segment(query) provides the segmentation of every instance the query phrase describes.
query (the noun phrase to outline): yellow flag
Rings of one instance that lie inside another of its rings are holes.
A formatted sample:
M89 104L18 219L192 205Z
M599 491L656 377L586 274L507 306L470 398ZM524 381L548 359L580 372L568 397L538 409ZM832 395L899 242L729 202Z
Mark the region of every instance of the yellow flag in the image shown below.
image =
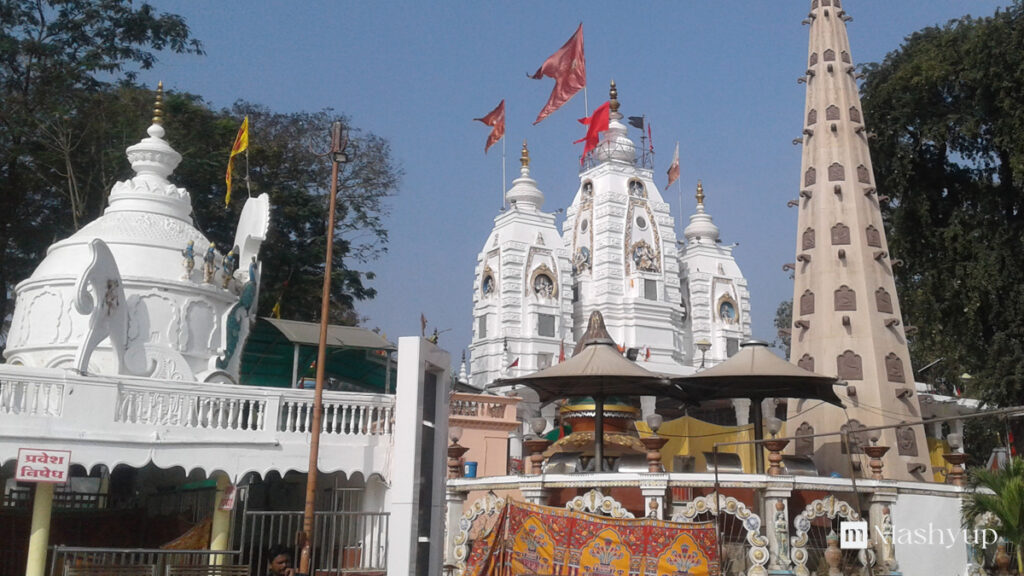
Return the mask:
M280 298L273 307L271 312L271 316L277 319L281 319L281 303Z
M248 148L248 116L245 116L242 124L239 129L230 153L226 174L227 191L225 199L226 206L230 203L232 180L233 159L237 155L244 151Z

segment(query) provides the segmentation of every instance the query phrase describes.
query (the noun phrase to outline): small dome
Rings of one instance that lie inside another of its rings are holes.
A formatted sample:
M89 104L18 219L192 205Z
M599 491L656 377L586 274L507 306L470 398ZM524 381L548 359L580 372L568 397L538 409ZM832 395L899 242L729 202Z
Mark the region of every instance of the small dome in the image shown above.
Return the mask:
M521 153L521 176L513 181L513 186L507 191L505 196L507 201L518 209L539 210L544 204L544 193L536 186L536 181L530 178L529 164L530 160L526 141L524 140Z
M611 81L610 100L609 128L593 153L595 159L601 162L612 161L617 161L631 164L635 163L637 149L635 144L627 135L627 127L620 122L623 117L619 110L619 103L617 99L617 89L614 81Z
M697 209L696 213L690 216L690 222L684 230L684 235L689 243L707 243L711 244L719 242L719 228L713 223L710 215L705 212L703 203L704 197L702 183L698 182L696 198L697 198Z

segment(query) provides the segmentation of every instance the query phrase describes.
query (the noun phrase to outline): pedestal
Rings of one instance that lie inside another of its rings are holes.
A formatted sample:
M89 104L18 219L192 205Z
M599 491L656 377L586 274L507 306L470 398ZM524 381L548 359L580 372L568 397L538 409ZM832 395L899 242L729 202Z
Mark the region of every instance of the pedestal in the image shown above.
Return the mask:
M781 452L788 444L790 440L774 439L765 440L763 444L765 449L769 451L768 461L770 466L766 472L769 476L779 476L783 474L781 466L782 458Z
M524 441L524 445L530 454L530 465L527 474L537 475L541 474L543 459L543 451L550 445L550 441L541 438Z
M648 518L661 519L666 519L666 508L665 504L668 491L668 486L667 477L663 477L664 479L660 481L654 481L644 482L641 486L641 491L644 498L645 506L645 516Z
M664 468L662 464L662 459L660 451L669 440L666 438L655 435L647 437L640 438L641 442L647 450L646 458L648 463L648 471L652 473L659 473L664 472Z
M947 453L942 455L944 460L950 464L951 468L948 475L949 483L959 487L964 487L966 484L965 470L963 466L967 458L967 454L954 452L955 453Z

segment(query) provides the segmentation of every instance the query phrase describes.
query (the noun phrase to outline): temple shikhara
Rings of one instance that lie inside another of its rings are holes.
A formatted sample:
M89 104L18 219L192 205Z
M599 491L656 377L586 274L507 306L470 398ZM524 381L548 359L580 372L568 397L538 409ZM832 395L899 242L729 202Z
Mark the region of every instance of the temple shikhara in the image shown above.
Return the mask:
M629 86L608 85L606 124L581 157L576 190L546 191L532 176L529 142L519 148L519 171L474 262L465 262L466 283L472 281L472 339L457 371L434 338L402 337L396 345L369 329L328 327L327 388L317 415L309 369L320 341L319 325L258 316L262 245L274 213L268 196L248 197L230 246L216 246L195 226L189 191L174 185L173 171L188 159L174 150L174 118L164 118L159 89L152 126L126 153L135 176L113 185L105 213L70 237L55 242L30 278L20 282L0 377L0 575L243 576L267 573L269 549L298 551L314 415L321 433L311 563L314 576L698 575L749 576L980 574L1002 561L995 544L970 531L948 545L917 548L903 536L930 529L959 531L965 489L962 417L985 409L977 401L938 395L915 381L893 273L900 263L887 244L867 139L871 120L862 114L847 27L850 18L840 0L810 1L808 61L793 63L806 89L800 166L791 198L797 242L793 262L780 263L794 281L790 361L751 338L752 314L749 285L740 268L743 256L714 222L715 191L695 178L689 221L677 221L656 182L653 153L632 137ZM555 56L583 49L576 35Z

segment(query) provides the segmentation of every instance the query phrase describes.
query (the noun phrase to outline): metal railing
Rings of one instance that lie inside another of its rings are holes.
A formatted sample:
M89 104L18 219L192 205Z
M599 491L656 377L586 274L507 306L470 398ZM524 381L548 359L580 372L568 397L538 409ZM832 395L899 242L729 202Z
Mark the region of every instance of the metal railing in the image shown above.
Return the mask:
M207 565L212 563L215 558L220 557L222 563L237 564L240 557L239 551L182 550L109 548L77 547L69 546L52 546L49 576L65 576L69 567L87 565L123 566L156 565L156 575L165 575L167 566L178 565Z
M335 512L315 512L311 563L316 573L385 572L387 568L389 512ZM294 546L296 534L302 529L302 512L260 511L247 510L243 516L238 548L242 560L259 572L269 559L265 557L266 551L274 545Z

